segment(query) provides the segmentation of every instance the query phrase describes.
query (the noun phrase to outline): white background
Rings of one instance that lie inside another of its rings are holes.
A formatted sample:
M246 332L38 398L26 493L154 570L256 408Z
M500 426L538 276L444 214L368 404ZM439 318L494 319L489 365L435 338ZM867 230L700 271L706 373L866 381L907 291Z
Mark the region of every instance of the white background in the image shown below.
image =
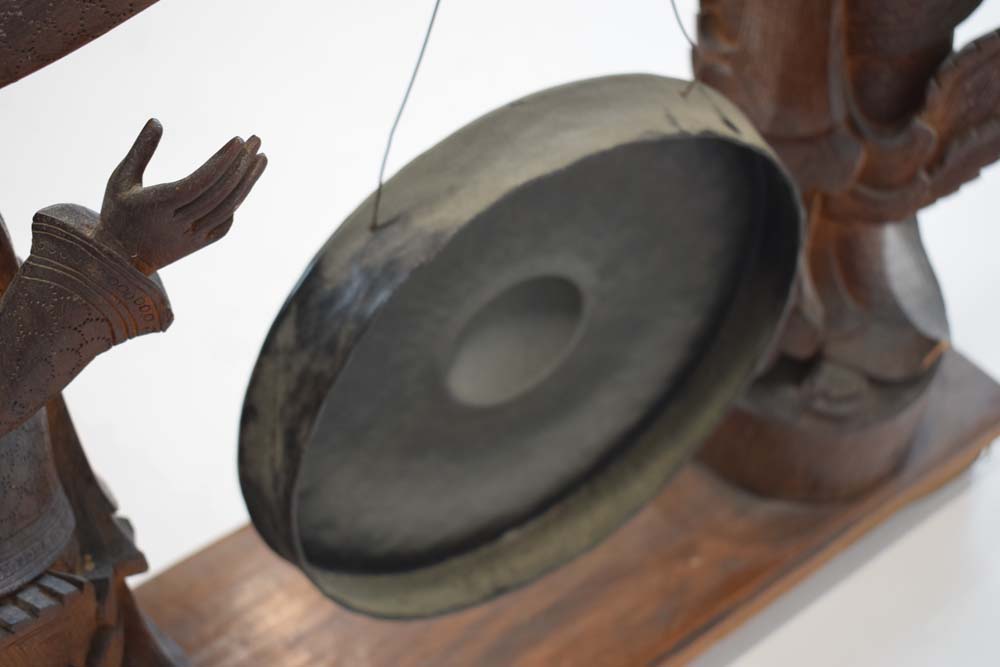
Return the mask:
M155 572L247 521L235 468L238 417L246 382L270 320L315 249L373 188L382 147L422 37L432 2L393 0L348 1L165 0L94 43L0 93L0 207L22 254L29 248L31 215L45 205L65 201L99 207L105 181L147 117L156 116L166 125L165 139L147 174L147 183L176 179L191 170L233 134L262 136L271 164L225 241L164 271L178 320L168 334L136 340L95 361L68 390L70 406L96 469L107 479L136 529ZM960 482L894 519L709 653L699 665L870 665L997 666L1000 657L1000 462L983 462ZM666 0L608 2L573 0L446 0L390 163L390 172L482 112L540 88L595 75L641 71L689 77L689 54ZM922 215L925 237L946 292L956 345L1000 378L998 224L1000 172L996 169ZM1000 25L1000 1L987 2L959 31L959 44ZM696 3L679 3L690 31Z

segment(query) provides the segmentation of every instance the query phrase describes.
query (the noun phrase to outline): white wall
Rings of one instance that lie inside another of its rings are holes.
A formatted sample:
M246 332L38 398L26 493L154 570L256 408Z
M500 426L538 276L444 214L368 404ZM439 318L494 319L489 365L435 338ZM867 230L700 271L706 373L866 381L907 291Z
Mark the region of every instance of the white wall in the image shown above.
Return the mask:
M384 141L422 38L432 1L399 0L266 2L262 0L165 0L73 55L0 92L0 206L21 253L28 251L31 214L45 205L67 200L99 208L105 180L147 117L160 117L167 130L146 182L172 181L191 170L233 134L260 134L271 164L225 241L164 271L177 319L169 334L136 340L96 361L68 390L69 403L96 469L110 481L155 570L167 565L247 520L235 468L237 428L243 392L259 347L278 306L317 247L373 187ZM690 74L688 51L666 0L599 1L595 0L444 0L426 60L396 141L389 173L479 114L526 93L558 83L602 74L643 71L686 77ZM957 345L1000 378L1000 318L996 308L1000 291L998 196L1000 171L996 169L923 215L927 242L945 288ZM808 609L794 615L801 628L773 633L771 625L726 645L713 659L721 664L755 642L740 664L794 664L796 642L822 631L822 619L850 620L850 609L861 604L869 584L841 572L847 601L817 617ZM983 503L1000 510L1000 473L994 465L965 490L934 506L934 516L906 537L925 535L943 515L958 513L936 530L983 520L977 540L990 540ZM932 532L871 577L913 575L913 587L920 588L952 548ZM960 42L1000 25L1000 2L989 2L960 31ZM695 0L681 0L680 8L691 30ZM861 573L878 565L879 558L868 560ZM772 625L795 626L778 615ZM897 664L863 659L852 664ZM919 619L925 608L913 601Z

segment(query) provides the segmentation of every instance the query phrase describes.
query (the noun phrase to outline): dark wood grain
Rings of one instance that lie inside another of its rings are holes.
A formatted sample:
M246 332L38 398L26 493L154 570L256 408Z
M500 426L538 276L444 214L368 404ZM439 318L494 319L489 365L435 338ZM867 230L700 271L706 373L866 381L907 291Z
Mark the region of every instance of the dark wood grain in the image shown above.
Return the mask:
M140 587L136 596L146 611L189 652L198 667L548 667L679 666L685 663L901 507L941 486L969 465L1000 430L1000 387L955 352L948 352L930 391L930 406L906 466L870 494L849 504L814 505L762 499L727 484L699 464L690 464L658 498L601 547L531 586L481 607L431 621L393 622L373 620L347 612L324 599L300 573L270 552L249 527L239 531Z
M68 54L100 36L153 4L157 0L110 0L92 1L70 0L4 0L0 5L0 88L24 77Z
M857 497L890 474L904 461L926 403L925 391L950 338L942 293L919 236L916 215L919 209L953 192L1000 155L1000 79L995 75L1000 59L1000 33L989 33L962 49L953 50L954 29L982 0L820 0L787 4L770 0L701 0L694 67L697 78L723 92L751 118L797 181L809 216L799 288L776 354L755 386L742 398L724 430L703 451L703 461L735 483L768 496L824 502Z

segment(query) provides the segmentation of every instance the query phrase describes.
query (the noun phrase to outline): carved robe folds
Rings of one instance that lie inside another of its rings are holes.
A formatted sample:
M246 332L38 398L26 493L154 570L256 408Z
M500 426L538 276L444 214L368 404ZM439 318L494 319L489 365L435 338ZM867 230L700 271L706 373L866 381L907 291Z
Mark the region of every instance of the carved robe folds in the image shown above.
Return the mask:
M92 240L98 214L76 205L58 205L41 210L34 218L32 253L10 280L16 262L6 230L0 229L0 350L0 447L7 463L0 472L0 596L6 595L45 571L68 545L74 528L73 514L54 468L45 409L46 400L60 392L93 358L117 344L139 335L166 330L173 318L163 286L156 277L144 276L123 257Z

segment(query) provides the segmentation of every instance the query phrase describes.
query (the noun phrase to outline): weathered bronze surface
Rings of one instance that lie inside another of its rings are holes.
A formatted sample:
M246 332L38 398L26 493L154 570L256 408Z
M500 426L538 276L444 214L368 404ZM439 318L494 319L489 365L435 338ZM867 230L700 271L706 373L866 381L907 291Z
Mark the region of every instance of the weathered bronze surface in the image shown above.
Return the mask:
M533 578L594 545L655 494L742 389L781 318L796 265L800 222L795 193L749 125L722 97L702 87L685 96L687 83L648 76L619 76L571 84L521 99L472 123L407 166L383 189L382 224L371 229L371 198L355 212L322 249L282 310L266 342L248 392L242 426L240 464L245 496L257 526L275 549L304 568L322 589L345 604L376 614L402 617L436 613L482 600Z

